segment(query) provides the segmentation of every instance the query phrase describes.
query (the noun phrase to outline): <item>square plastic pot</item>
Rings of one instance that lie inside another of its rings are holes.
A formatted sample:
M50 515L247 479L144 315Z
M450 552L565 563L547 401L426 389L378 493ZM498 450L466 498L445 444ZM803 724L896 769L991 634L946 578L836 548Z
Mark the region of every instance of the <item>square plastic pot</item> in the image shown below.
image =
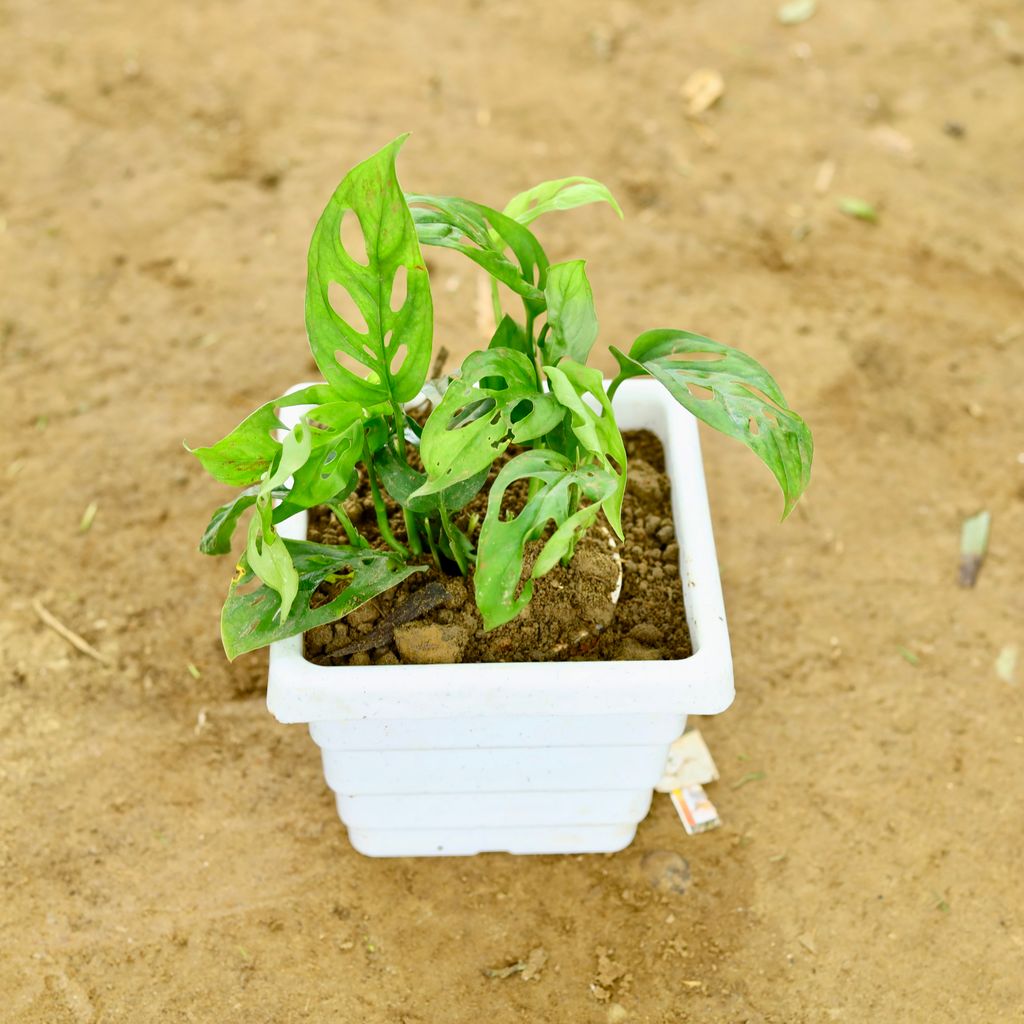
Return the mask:
M369 856L469 855L491 850L522 854L611 852L627 847L647 812L671 742L683 732L687 714L716 714L728 708L734 696L731 654L695 419L654 382L632 379L618 388L613 405L621 429L649 429L662 440L672 491L672 511L680 550L679 573L694 653L683 660L320 667L305 660L300 636L270 646L268 709L281 723L307 723L322 755L325 776L354 849ZM281 524L284 537L305 538L307 524L304 512ZM305 410L285 409L289 426Z

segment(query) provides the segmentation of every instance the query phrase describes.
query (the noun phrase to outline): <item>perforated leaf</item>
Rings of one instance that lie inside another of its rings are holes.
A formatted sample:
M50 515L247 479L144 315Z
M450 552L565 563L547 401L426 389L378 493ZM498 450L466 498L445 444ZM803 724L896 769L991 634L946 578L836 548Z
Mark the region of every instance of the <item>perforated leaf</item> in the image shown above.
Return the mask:
M306 325L317 366L342 398L368 404L410 401L422 387L430 364L433 316L428 276L411 216L395 173L395 158L404 135L352 170L339 185L315 227L309 250L306 298ZM332 281L347 291L365 322L366 330L348 322L331 304L329 292ZM348 253L341 239L342 219L347 215L357 218L365 244L365 252ZM393 291L397 274L405 274L405 298L398 309L393 309ZM366 371L360 372L343 363L346 359Z
M791 410L773 377L752 357L700 335L669 329L648 331L637 338L626 355L614 347L610 349L622 368L616 381L649 374L662 383L683 407L712 427L745 443L768 466L782 489L785 501L783 518L789 514L809 482L813 453L813 437L803 420Z
M200 552L210 555L221 555L230 553L232 538L240 518L246 510L254 506L260 489L258 485L247 488L233 499L221 506L213 513L200 541L199 548ZM273 509L273 519L275 523L282 521L299 510L296 506L280 504ZM277 501L282 501L289 493L283 488L273 491L272 498Z
M500 212L470 201L454 197L408 194L407 199L411 206L418 236L422 244L446 247L461 252L487 271L490 275L520 295L529 309L539 313L544 307L543 291L548 262L540 243L529 230ZM511 249L516 261L512 262L505 254L506 248Z
M613 475L593 463L578 468L566 457L551 450L535 449L516 456L502 468L491 488L486 516L481 529L474 583L477 604L486 629L490 630L516 617L532 597L534 580L550 570L583 532L593 524L603 503L614 493L617 483ZM540 481L540 486L517 515L509 519L502 519L501 508L505 492L512 483L523 478ZM525 549L530 540L539 540L550 520L558 527L542 549L527 580L522 580ZM574 488L589 503L570 513Z
M284 427L275 411L280 408L329 402L338 397L329 385L323 384L308 387L266 403L247 417L233 430L214 445L192 449L185 446L192 454L196 455L206 471L219 481L234 486L246 486L258 482L280 452L282 443L273 435Z
M416 514L427 515L438 511L441 507L450 512L460 511L479 493L487 479L489 467L485 467L477 473L441 491L417 496L417 492L427 481L426 475L416 470L398 457L390 447L383 447L374 456L374 466L385 489L398 504Z
M571 360L563 360L558 367L545 366L544 370L549 379L552 391L558 400L571 414L570 429L582 448L599 459L601 463L616 480L615 490L603 500L602 506L609 521L618 536L622 538L621 507L626 485L627 456L621 434L616 422L610 401L605 392L602 376L598 370L582 366ZM596 410L583 399L587 393L592 396L600 411Z
M522 443L543 435L560 423L565 411L553 397L538 391L533 367L528 358L518 351L496 348L474 353L467 358L458 377L451 381L440 404L433 410L423 430L420 452L429 479L415 494L420 497L442 490L485 469L513 442Z
M296 592L287 616L280 617L281 602L278 594L264 584L252 588L254 573L245 556L240 562L226 599L221 618L222 639L227 656L233 660L238 655L342 618L372 598L396 585L424 567L404 565L390 553L371 549L319 544L304 541L280 540L281 544L296 572L297 580ZM346 585L334 599L316 608L310 608L310 600L318 586L329 577L347 580Z

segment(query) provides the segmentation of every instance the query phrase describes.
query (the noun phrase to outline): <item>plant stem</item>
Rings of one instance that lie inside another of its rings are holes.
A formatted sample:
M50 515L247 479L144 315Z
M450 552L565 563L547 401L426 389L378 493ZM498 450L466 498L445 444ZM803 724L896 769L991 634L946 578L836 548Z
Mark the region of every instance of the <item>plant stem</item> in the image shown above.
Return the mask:
M542 379L537 357L537 350L534 339L533 331L535 316L531 310L527 309L526 314L525 332L526 336L529 356L533 366L538 390L543 390L542 383Z
M421 555L423 550L416 522L416 516L408 509L403 509L403 515L406 527L409 545L414 555Z
M495 323L495 328L501 322L503 315L497 281L491 277L490 282L492 306Z
M407 461L406 445L405 440L405 413L400 404L392 397L391 401L394 418L394 427L395 431L394 442L396 454L404 461Z
M381 495L368 445L364 435L364 446L363 450L364 462L366 467L379 530L386 543L404 558L409 558L409 551L394 536L389 525L386 507Z
M426 535L427 541L436 566L439 571L442 571L442 567L441 556L437 546L429 520L424 520L424 531Z
M347 513L340 502L329 506L343 528L346 534L349 544L354 547L368 547L367 543L359 534Z
M607 390L607 396L610 402L612 401L619 386L625 378L620 375L613 379Z
M451 521L449 514L442 504L440 508L441 524L449 540L453 556L463 576L469 576L469 565L461 543L465 538L458 529Z

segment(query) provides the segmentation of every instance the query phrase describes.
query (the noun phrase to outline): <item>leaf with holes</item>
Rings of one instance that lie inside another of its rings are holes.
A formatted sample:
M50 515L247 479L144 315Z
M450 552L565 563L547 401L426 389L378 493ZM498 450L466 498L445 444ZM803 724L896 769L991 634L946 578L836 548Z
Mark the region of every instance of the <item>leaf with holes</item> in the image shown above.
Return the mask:
M548 331L542 350L544 362L554 364L565 357L584 364L598 335L598 324L591 287L586 275L584 259L550 265L545 291Z
M524 225L528 224L541 215L552 211L567 210L591 203L607 202L622 219L622 210L608 188L594 179L579 176L543 182L515 196L507 205L504 212L509 217Z
M315 228L309 249L306 297L306 321L310 344L318 366L341 398L365 404L407 402L419 392L430 366L433 316L429 282L412 219L395 173L395 157L406 136L402 136L348 173L335 192ZM332 282L347 291L365 323L366 331L347 321L332 305L329 293ZM341 239L342 221L347 215L357 218L365 244L365 253L348 252ZM405 281L405 297L398 309L393 308L396 280L402 275ZM344 358L368 371L364 376L343 364Z
M257 484L241 492L238 496L215 510L203 534L199 544L200 552L210 555L221 555L230 553L232 539L239 520L246 510L254 506L260 489ZM278 488L272 492L272 500L282 502L273 508L273 523L280 523L300 510L297 506L284 503L289 491L283 488Z
M533 365L525 355L514 350L497 348L473 353L464 362L460 376L451 381L440 404L433 410L422 432L420 454L429 480L415 492L415 497L424 497L473 476L490 465L511 443L522 443L543 435L560 423L564 413L555 399L538 391Z
M364 426L362 408L357 403L339 402L314 408L302 418L311 433L311 451L305 462L294 471L289 501L300 508L309 508L329 500L343 500L338 497L345 490L349 494L354 487L355 466L362 453Z
M400 506L420 515L428 515L439 511L442 507L449 512L457 512L466 506L480 491L486 482L489 471L489 466L482 469L477 473L441 491L415 497L417 491L427 482L426 474L419 472L398 457L390 447L383 447L373 457L374 466L385 489Z
M280 452L281 445L274 435L284 427L275 411L279 408L328 402L338 397L330 386L322 384L310 386L283 396L265 404L247 417L229 434L212 446L186 449L196 456L208 473L219 481L234 486L247 486L258 482Z
M544 370L549 379L552 391L558 400L571 413L570 430L583 450L598 458L602 465L616 478L616 488L603 502L602 506L609 521L618 536L622 538L621 508L626 485L627 456L621 434L614 417L611 402L605 392L601 372L595 369L585 367L571 360L565 360L557 367L545 366ZM600 411L596 411L582 397L591 394Z
M451 248L464 254L484 269L496 280L504 284L520 295L529 310L537 314L544 309L544 288L548 262L540 243L528 229L500 212L470 201L453 197L408 194L407 199L411 207L418 237L422 244ZM510 248L517 261L518 266L504 255L506 247Z
M550 570L583 532L593 524L601 507L615 492L617 481L611 473L594 464L577 467L561 453L535 448L510 460L499 473L491 488L486 515L481 528L474 582L476 601L487 631L515 618L532 597L534 580ZM510 519L502 519L502 502L506 489L514 482L523 479L539 481L540 486L518 514ZM544 545L527 580L522 580L526 544L541 538L548 523L554 521L556 530ZM572 511L573 503L582 498L591 503Z
M288 612L283 618L278 614L281 608L280 598L270 587L256 584L255 573L244 556L239 564L236 578L231 584L221 617L221 632L225 651L230 659L278 640L297 635L315 627L338 620L379 594L388 590L424 567L403 565L390 553L371 549L319 544L303 541L279 540L297 575L296 594ZM348 581L337 596L316 608L310 607L310 600L321 583L328 579Z
M256 513L250 521L245 555L251 568L264 584L276 592L281 598L281 618L287 617L298 586L298 578L287 551L273 524L272 495L275 490L285 485L289 477L304 465L312 452L312 433L304 421L300 421L282 440L280 452L272 468L262 479L255 501Z
M621 368L611 391L624 379L649 374L661 382L681 405L712 427L747 444L768 467L782 488L785 502L783 519L789 514L809 482L814 443L805 422L791 410L773 377L751 356L702 336L679 330L664 329L649 331L637 337L627 354L611 349Z

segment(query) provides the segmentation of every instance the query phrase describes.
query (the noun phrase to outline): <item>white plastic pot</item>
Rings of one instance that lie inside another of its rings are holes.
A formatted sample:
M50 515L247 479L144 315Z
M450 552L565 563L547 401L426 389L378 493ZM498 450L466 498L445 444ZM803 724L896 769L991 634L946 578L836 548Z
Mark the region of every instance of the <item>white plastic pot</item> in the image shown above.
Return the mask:
M711 714L726 710L734 696L731 655L695 420L655 382L631 379L619 387L613 406L621 429L648 429L661 438L672 488L672 510L680 553L680 578L694 653L684 660L323 667L304 660L301 636L277 642L270 649L268 708L281 723L306 723L322 753L325 777L355 850L370 856L468 855L486 851L521 853L580 853L616 851L628 846L650 806L653 786L660 779L670 744L682 733L688 713ZM289 519L279 530L286 537L305 538L306 514ZM305 410L284 409L289 426Z

